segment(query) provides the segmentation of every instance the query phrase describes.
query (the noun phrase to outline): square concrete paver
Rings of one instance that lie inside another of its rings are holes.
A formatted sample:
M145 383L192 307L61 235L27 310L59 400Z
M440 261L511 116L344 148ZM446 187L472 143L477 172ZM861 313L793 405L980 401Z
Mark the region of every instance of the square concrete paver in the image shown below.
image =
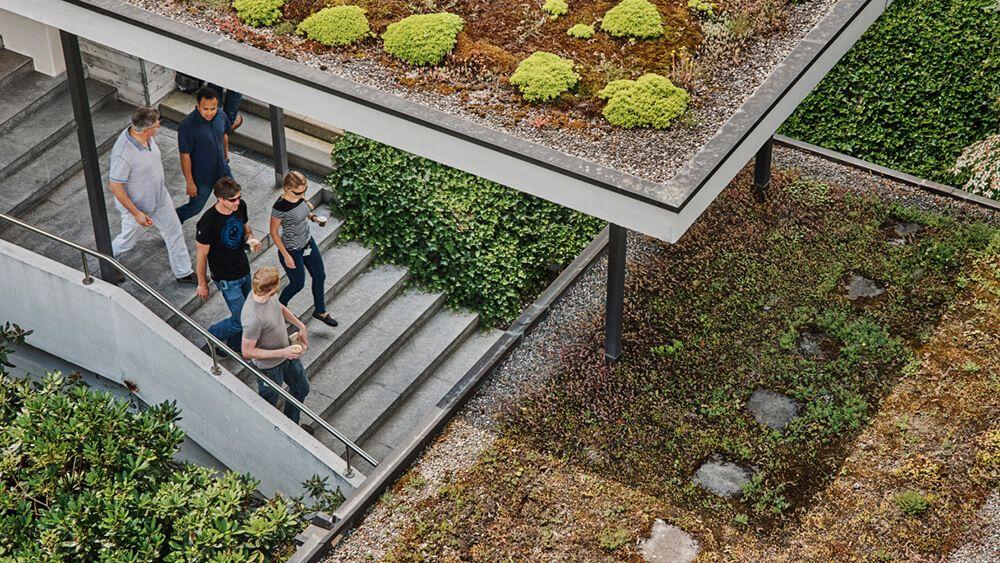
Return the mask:
M640 547L644 560L651 563L688 563L693 560L699 550L699 544L695 539L683 530L667 523L660 519L656 519L653 525L650 538L642 542Z
M751 396L747 404L755 419L761 424L777 431L781 431L794 419L798 412L800 406L794 400L780 393L764 389L758 389Z
M742 494L742 487L750 480L752 473L736 464L723 461L719 456L713 456L696 471L693 481L714 494L726 498L734 498Z

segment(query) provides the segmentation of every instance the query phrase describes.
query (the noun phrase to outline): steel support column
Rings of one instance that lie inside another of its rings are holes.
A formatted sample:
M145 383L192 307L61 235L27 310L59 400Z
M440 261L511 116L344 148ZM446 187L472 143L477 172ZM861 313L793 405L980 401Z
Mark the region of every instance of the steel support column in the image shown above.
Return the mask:
M86 80L77 36L60 30L60 36L66 67L69 89L79 143L97 251L113 256L110 231L99 162L99 155L96 144L90 110L90 105L86 87ZM104 261L100 261L101 278L109 281L114 280L121 275Z
M605 357L608 362L615 362L620 359L623 347L622 336L626 250L626 243L627 229L618 225L610 224L609 229L608 262L605 331Z
M287 144L285 132L285 122L283 108L269 104L269 111L271 130L276 187L280 188L283 184L284 176L289 172L287 149Z
M755 157L753 192L758 203L763 203L766 199L766 195L771 182L771 169L773 142L773 136L759 149Z

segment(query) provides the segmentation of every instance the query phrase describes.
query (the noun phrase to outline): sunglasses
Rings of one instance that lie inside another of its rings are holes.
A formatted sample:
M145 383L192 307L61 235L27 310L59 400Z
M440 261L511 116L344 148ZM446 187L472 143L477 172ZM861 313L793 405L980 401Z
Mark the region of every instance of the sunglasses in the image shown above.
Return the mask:
M308 188L304 188L300 191L289 190L292 194L297 196L301 196L305 194Z
M233 203L237 202L241 200L241 195L238 195L232 198L221 198L227 201Z

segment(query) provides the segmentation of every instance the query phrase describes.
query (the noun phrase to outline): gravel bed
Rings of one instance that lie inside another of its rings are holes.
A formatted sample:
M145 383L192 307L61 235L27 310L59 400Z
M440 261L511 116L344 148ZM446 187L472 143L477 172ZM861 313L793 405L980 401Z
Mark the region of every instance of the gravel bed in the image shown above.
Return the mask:
M947 560L951 563L993 563L1000 562L1000 492L994 491L984 504L978 513L977 518L983 525L975 530L975 534L969 534L973 539L953 552Z
M744 47L723 50L742 52L738 61L706 61L706 76L693 96L691 115L667 130L627 130L611 126L603 120L576 114L572 117L588 120L587 126L580 129L538 127L533 124L550 112L545 106L524 106L510 88L502 86L499 80L480 80L473 90L447 95L433 89L410 88L399 84L401 76L377 62L381 55L377 45L362 46L353 57L339 52L315 53L300 51L295 54L295 60L353 81L580 158L657 183L667 182L735 112L810 30L828 13L837 0L814 0L789 6L783 29L762 40L752 41ZM230 35L216 24L187 9L183 2L163 2L159 0L121 0L127 3L216 34ZM688 194L662 184L645 194L675 205ZM448 69L432 68L408 71L406 78L430 78L446 76ZM527 107L526 112L508 111L521 108Z

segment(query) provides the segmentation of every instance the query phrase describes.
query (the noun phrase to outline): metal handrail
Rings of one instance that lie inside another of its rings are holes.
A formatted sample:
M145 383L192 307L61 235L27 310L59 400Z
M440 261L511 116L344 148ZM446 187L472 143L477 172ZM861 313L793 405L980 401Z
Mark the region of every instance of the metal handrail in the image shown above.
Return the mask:
M296 399L291 394L262 374L259 370L198 324L186 314L168 301L157 291L112 257L85 247L33 226L13 217L0 213L1 219L63 244L80 252L84 276L82 283L87 286L94 282L85 256L90 255L111 265L160 303L169 309L183 321L208 340L212 363L212 374L217 376L221 374L216 351L217 348L255 375L257 379L276 391L288 402L296 406L304 413L345 445L346 478L353 477L353 470L350 461L352 451L374 467L378 467L378 462L371 456L323 419Z

